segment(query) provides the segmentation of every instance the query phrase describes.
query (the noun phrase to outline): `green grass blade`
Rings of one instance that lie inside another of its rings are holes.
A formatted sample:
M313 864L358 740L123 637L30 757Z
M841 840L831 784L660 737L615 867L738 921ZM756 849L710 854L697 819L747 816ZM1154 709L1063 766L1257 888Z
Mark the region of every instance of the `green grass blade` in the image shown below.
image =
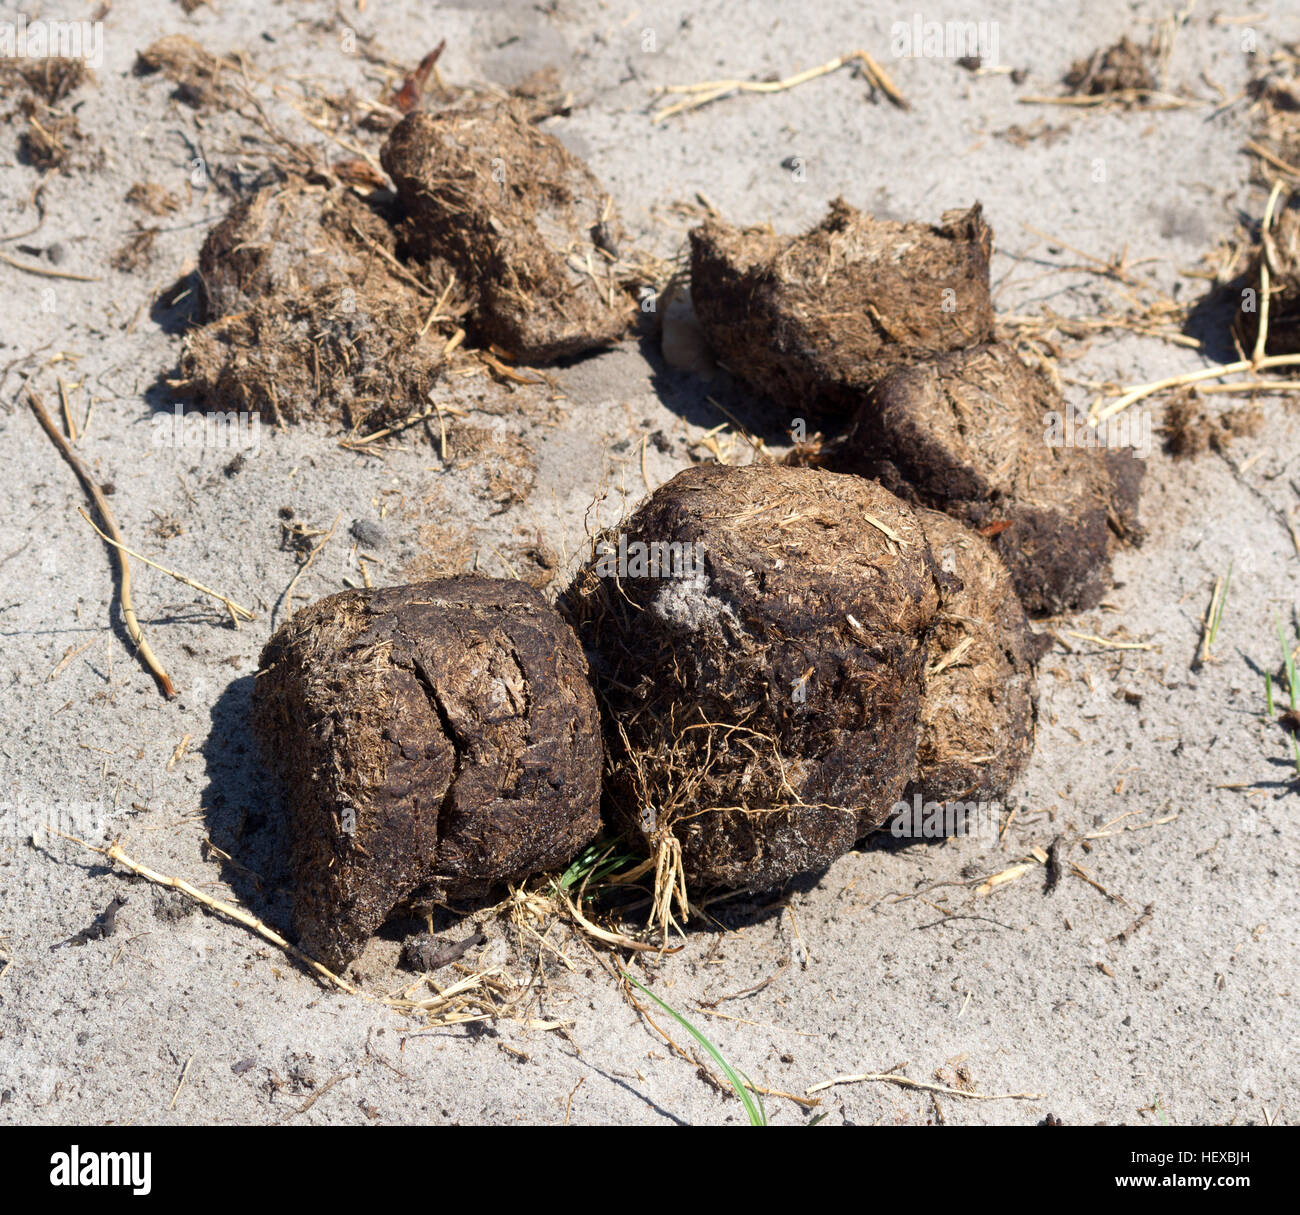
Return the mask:
M1288 698L1290 707L1293 712L1297 709L1296 667L1291 647L1280 616L1276 621L1277 635L1283 651L1283 659L1288 688ZM1297 776L1300 777L1300 743L1293 734L1291 740ZM1270 715L1272 711L1271 681L1267 684L1270 690L1269 697Z
M635 862L636 858L629 854L620 854L608 857L604 855L611 850L611 842L591 844L573 860L555 883L561 891L566 891L579 884L584 880L597 884L603 879L625 865Z
M623 977L654 1002L677 1022L690 1034L718 1065L741 1101L751 1125L766 1126L767 1120L761 1101L750 1091L744 1078L732 1067L713 1043L689 1021L626 971L621 971Z
M1209 630L1206 646L1207 650L1214 645L1217 638L1226 604L1232 571L1233 564L1231 560L1225 574Z
M1290 706L1293 710L1297 708L1296 699L1297 693L1295 671L1295 664L1292 654L1292 649L1287 639L1281 619L1279 617L1276 622L1277 634L1282 648L1284 663L1288 686L1288 694Z

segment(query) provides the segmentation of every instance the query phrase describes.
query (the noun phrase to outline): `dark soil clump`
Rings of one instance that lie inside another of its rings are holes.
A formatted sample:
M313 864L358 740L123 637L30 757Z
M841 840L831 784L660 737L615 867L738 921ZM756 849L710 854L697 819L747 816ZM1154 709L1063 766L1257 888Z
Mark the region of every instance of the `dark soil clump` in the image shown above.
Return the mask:
M288 789L295 884L295 919L304 950L336 969L348 962L399 903L417 894L438 899L484 896L493 886L562 864L593 838L599 828L600 726L585 659L569 626L531 589L520 583L465 576L409 586L335 594L299 612L277 631L263 651L252 715L264 754L284 778Z
M708 342L733 373L793 412L851 416L865 392L893 369L992 339L993 319L988 276L993 235L978 207L945 213L940 227L875 219L836 199L821 224L799 237L780 237L767 228L739 229L713 219L692 231L691 298Z
M1148 52L1125 36L1111 47L1094 52L1090 57L1076 61L1063 79L1072 94L1093 96L1124 92L1148 92L1155 89L1157 81L1149 65L1150 56Z
M610 534L566 595L607 707L607 799L613 817L655 856L679 867L693 884L759 889L828 865L883 820L914 774L928 633L939 606L934 567L918 515L878 485L857 477L774 465L716 466L689 468L658 489L617 534Z
M1236 438L1255 436L1263 425L1263 413L1257 406L1237 407L1214 413L1207 410L1194 390L1189 390L1174 398L1166 405L1164 418L1165 446L1168 453L1178 458L1189 458L1212 451L1223 453Z

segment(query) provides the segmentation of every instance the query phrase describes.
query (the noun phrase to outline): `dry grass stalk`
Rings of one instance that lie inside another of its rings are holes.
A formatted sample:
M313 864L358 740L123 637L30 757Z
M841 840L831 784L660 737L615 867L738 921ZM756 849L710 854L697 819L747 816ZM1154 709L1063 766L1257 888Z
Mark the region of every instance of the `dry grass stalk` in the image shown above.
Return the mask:
M0 251L0 260L17 269L42 277L87 282L96 282L101 281L100 276L88 275L58 270L20 261Z
M255 619L254 613L236 603L227 596L174 570L160 564L127 547L118 539L106 534L94 522L84 508L78 508L78 512L86 521L101 539L126 555L132 557L190 587L223 603L238 628L239 620L250 621Z
M1038 1093L981 1094L936 1084L913 1080L905 1076L889 1073L865 1073L854 1075L841 1075L814 1085L804 1091L809 1095L839 1085L868 1082L890 1083L898 1086L973 1100L1041 1100L1046 1095Z
M652 122L659 123L677 114L696 109L736 93L746 92L771 94L788 90L848 66L859 67L873 89L878 88L898 109L909 110L909 104L879 63L866 50L857 50L777 81L759 81L735 79L708 81L687 85L671 86L657 90L661 94L687 94L684 99L665 106L652 115Z
M213 898L184 879L160 872L128 855L117 840L103 848L78 837L55 830L55 834L103 856L146 881L176 891L216 914L250 930L300 964L324 983L340 991L401 1011L420 1015L437 1024L446 1025L497 1018L510 1010L518 995L517 989L503 980L497 968L467 975L446 988L439 988L430 976L423 976L419 983L428 985L434 995L416 999L409 996L377 996L358 988L295 946L261 920L236 905ZM533 1022L531 1028L555 1028L553 1023Z
M157 885L175 890L221 916L248 928L290 956L327 983L349 994L366 996L361 991L297 948L259 919L237 906L213 898L183 879L162 873L129 856L116 840L106 848L97 846L77 837L56 831L59 836L104 856L140 877Z

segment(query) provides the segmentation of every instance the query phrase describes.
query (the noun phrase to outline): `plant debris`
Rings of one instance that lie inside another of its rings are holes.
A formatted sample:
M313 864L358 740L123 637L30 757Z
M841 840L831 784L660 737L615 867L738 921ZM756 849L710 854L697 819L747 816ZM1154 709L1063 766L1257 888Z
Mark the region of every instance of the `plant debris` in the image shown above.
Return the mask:
M1257 435L1263 424L1263 412L1255 405L1230 408L1216 413L1209 410L1194 389L1188 389L1173 398L1166 404L1164 418L1165 446L1168 453L1178 458L1190 458L1212 451L1223 453L1235 439Z
M793 412L851 416L865 392L893 369L991 340L994 322L988 276L993 237L979 206L946 212L939 227L875 219L837 198L823 221L801 237L781 237L767 228L738 229L714 218L692 231L691 300L711 346L735 375Z
M147 265L152 259L154 246L160 231L157 227L136 229L110 259L110 265L116 270L123 273L132 273Z
M489 428L465 424L454 427L448 435L446 446L448 467L463 470L471 487L482 497L496 505L491 514L497 514L527 500L536 479L536 469L531 448L523 439L500 426Z
M295 919L304 949L336 969L348 962L400 902L411 897L481 897L494 886L561 864L592 839L599 828L600 727L585 660L568 625L531 589L520 583L464 576L410 586L342 592L304 608L279 629L263 651L254 702L254 724L267 760L278 768L288 787L295 888Z
M30 60L0 59L0 98L12 93L18 93L16 109L3 116L9 120L21 118L27 124L19 133L18 152L22 161L43 172L67 168L71 165L74 152L86 142L73 106L67 104L72 95L95 78L81 58L52 56Z
M867 83L873 101L878 91L900 110L910 110L909 104L880 64L866 51L860 49L837 57L819 66L803 70L783 79L746 80L742 79L715 80L686 85L669 86L656 90L657 94L684 95L683 99L663 106L653 114L652 121L658 123L674 115L696 109L737 93L758 93L769 94L786 91L810 81L835 72L846 66Z
M72 469L95 508L104 526L103 532L87 517L96 531L112 548L118 572L117 585L117 600L124 625L141 661L152 673L163 695L169 699L176 695L176 689L170 677L154 654L141 628L133 604L131 589L131 568L121 534L103 488L83 462L76 456L68 442L55 425L38 394L28 385L26 389L28 404L42 428Z
M206 111L234 108L240 98L239 82L241 74L240 62L213 55L192 38L182 34L164 36L137 53L134 71L136 75L144 77L160 74L176 86L172 95L175 100L195 110Z
M1267 355L1300 355L1300 189L1287 191L1279 200L1270 225L1261 225L1260 237L1247 277L1255 303L1254 307L1237 309L1238 335L1244 349L1256 348L1266 292L1268 299L1268 327L1263 352ZM1266 266L1267 278L1262 275Z
M244 409L272 422L292 422L316 415L356 431L370 431L398 421L426 403L428 392L441 373L443 340L423 326L434 304L430 291L409 278L394 256L395 238L387 221L349 189L319 185L294 177L243 199L208 235L200 255L203 325L185 335L175 389L193 395L204 409Z
M155 216L165 216L180 209L181 203L177 197L157 182L136 182L130 188L125 197L129 203Z
M1151 53L1124 36L1111 47L1096 51L1086 59L1076 60L1062 81L1074 96L1094 96L1118 93L1149 92L1156 88L1157 82L1150 65Z

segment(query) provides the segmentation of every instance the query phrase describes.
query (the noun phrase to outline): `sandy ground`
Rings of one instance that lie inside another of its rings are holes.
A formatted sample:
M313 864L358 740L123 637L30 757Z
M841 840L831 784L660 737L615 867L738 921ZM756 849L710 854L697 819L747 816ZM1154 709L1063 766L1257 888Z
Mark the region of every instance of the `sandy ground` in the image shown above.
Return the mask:
M257 170L234 122L195 118L163 81L132 76L134 53L163 32L187 32L217 52L246 51L260 74L308 74L377 97L384 72L347 51L334 4L215 1L190 15L164 0L115 0L104 22L104 58L77 111L94 156L45 182L45 222L19 245L63 249L62 270L98 276L91 282L36 277L0 263L0 623L0 1119L9 1122L737 1122L742 1112L638 1017L594 957L572 944L572 969L549 961L532 1016L565 1023L563 1033L500 1023L435 1030L369 1001L329 992L244 929L176 906L40 825L104 841L287 927L282 808L245 727L252 676L297 565L280 543L282 506L311 527L340 529L297 586L298 603L362 581L350 523L383 521L375 578L398 581L423 555L501 575L531 545L573 559L593 499L608 518L643 495L642 436L652 484L689 463L692 441L726 420L709 395L779 447L771 413L724 376L708 384L665 368L653 343L636 340L558 371L559 393L468 377L453 390L473 425L523 436L537 466L532 490L502 511L471 466L447 471L422 439L369 457L340 449L325 426L270 432L234 473L229 450L153 447L151 416L172 404L159 380L176 364L175 318L150 305L186 269L228 199L187 185L195 150L232 181ZM1192 462L1151 455L1143 503L1148 542L1116 558L1116 585L1100 609L1054 627L1144 645L1112 650L1076 638L1044 659L1037 748L1000 841L864 847L766 909L730 906L645 975L761 1086L797 1093L829 1077L905 1067L913 1079L1032 1099L964 1100L870 1082L824 1090L819 1110L833 1123L1232 1123L1288 1120L1295 1111L1299 822L1285 736L1262 720L1262 672L1278 665L1274 621L1295 611L1297 557L1282 517L1296 505L1300 436L1295 409L1271 398L1260 434ZM816 220L835 194L886 216L928 219L979 198L996 232L998 310L1091 316L1120 298L1056 240L1104 259L1120 251L1181 300L1202 288L1182 275L1263 198L1249 183L1244 107L1095 113L1017 104L1018 94L1056 92L1069 62L1127 33L1145 38L1167 5L1100 0L1072 11L1049 0L926 9L925 18L997 21L1000 61L1029 75L972 74L945 58L890 58L890 26L915 6L828 2L806 14L788 3L597 4L588 0L443 5L346 1L346 16L378 51L406 64L445 36L444 77L507 83L552 63L577 97L572 116L547 123L610 187L637 242L671 256L692 218L672 206L702 193L728 218L794 231ZM128 543L250 605L258 620L237 630L211 600L137 565L135 603L181 694L165 702L113 623L111 562L76 511L83 494L16 393L31 371L50 404L61 373L93 413L76 447L104 483ZM783 75L861 46L878 55L913 108L870 102L864 82L843 71L774 95L737 97L657 126L648 115L654 86L725 77ZM1088 381L1136 382L1202 365L1198 352L1122 333L1065 347L1072 399L1085 405ZM1204 4L1178 32L1169 81L1211 98L1204 74L1235 97L1250 73L1239 25L1213 24ZM9 130L0 139L0 236L33 227L36 171L18 161ZM1051 894L1041 865L981 896L977 882L1074 831L1096 834ZM1233 578L1215 663L1192 670L1202 611L1231 560ZM157 181L182 197L181 211L154 221L123 201L139 180ZM400 987L391 932L359 964L369 991ZM52 951L118 896L127 898L115 937ZM162 228L147 264L122 274L109 261L141 223ZM1276 3L1258 33L1263 53L1300 33L1295 5ZM530 973L498 930L477 961ZM810 1110L773 1096L773 1122L806 1121ZM729 459L750 458L735 431L720 436Z

